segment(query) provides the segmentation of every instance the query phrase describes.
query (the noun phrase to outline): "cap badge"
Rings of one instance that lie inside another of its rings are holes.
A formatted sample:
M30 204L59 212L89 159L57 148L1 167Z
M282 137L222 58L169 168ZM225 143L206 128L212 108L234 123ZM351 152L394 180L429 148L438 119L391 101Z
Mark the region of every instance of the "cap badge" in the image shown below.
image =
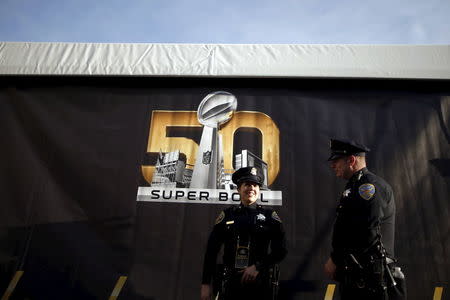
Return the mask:
M257 171L256 168L252 168L250 172L252 175L256 176L257 175Z

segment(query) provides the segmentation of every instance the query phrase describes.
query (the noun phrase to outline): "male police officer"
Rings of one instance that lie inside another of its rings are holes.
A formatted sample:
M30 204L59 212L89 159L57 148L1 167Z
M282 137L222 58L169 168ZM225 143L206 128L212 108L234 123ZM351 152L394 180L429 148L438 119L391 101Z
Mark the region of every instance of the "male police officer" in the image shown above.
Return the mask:
M331 157L329 157L330 165L337 177L349 180L340 199L332 236L332 251L330 257L325 265L325 273L331 278L340 281L341 300L356 299L372 300L403 299L397 295L403 293L396 284L394 276L401 279L403 275L399 269L393 265L394 245L395 209L394 197L392 189L388 183L368 170L366 166L365 154L370 150L365 146L354 141L330 140Z
M273 299L271 293L271 283L269 279L269 269L282 260L287 253L284 230L280 219L275 211L269 208L265 208L255 203L260 193L260 187L264 181L264 176L259 168L251 167L246 167L238 170L232 175L232 181L237 185L240 196L240 204L226 209L219 214L209 238L205 255L201 291L201 300L211 300L212 290L211 284L216 270L216 259L221 246L224 246L223 260L224 268L221 286L219 293L219 299L235 300L242 299Z

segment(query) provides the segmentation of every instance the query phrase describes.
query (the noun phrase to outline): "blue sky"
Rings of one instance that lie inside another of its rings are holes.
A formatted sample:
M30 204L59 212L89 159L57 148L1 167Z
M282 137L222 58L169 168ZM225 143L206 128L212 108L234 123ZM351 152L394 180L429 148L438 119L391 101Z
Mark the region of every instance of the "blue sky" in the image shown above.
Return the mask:
M450 0L313 0L148 0L0 0L0 41L60 42L141 43L261 43L305 44L450 44Z

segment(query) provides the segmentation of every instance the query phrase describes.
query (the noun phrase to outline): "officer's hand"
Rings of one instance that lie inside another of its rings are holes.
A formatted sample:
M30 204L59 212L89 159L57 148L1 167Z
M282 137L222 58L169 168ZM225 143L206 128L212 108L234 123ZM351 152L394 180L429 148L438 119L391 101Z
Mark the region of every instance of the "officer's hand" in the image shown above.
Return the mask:
M211 286L207 284L202 284L201 287L201 300L211 300Z
M327 261L325 265L324 266L324 270L326 275L331 279L335 279L336 266L331 258L331 256Z
M254 282L256 278L259 273L260 272L256 270L256 266L254 265L252 265L248 267L241 271L239 272L243 273L242 275L241 282L244 283Z

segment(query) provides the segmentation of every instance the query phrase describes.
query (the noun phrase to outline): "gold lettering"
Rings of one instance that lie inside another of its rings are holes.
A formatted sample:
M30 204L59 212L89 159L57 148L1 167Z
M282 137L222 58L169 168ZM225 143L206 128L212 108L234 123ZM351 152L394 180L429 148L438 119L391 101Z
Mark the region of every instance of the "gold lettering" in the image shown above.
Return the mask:
M160 111L154 110L152 114L147 148L147 152L159 153L160 151L167 152L178 150L182 153L186 154L187 158L187 164L193 165L195 162L195 157L198 147L198 145L191 139L180 137L166 137L166 130L168 126L200 127L202 126L197 119L197 115L195 111ZM155 167L153 166L142 166L142 173L147 182L151 183L153 174Z
M240 111L235 113L232 119L221 127L220 132L223 138L224 164L224 169L232 169L233 153L233 138L237 129L244 127L256 128L262 133L262 158L268 165L268 184L271 185L278 175L280 167L279 153L279 129L270 117L265 114L260 112L244 111ZM151 121L147 148L147 152L159 153L159 151L168 152L178 150L186 155L187 159L187 164L194 165L198 145L191 139L180 137L166 137L166 128L170 126L191 127L203 127L197 120L197 113L194 111L153 111ZM154 170L154 166L142 166L142 173L147 182L151 183L152 177Z
M270 117L265 114L260 112L244 111L239 111L234 114L232 119L224 125L220 132L223 136L224 154L224 165L225 169L232 169L233 139L235 131L242 127L250 127L258 129L262 135L262 160L268 164L268 184L271 185L278 175L280 167L279 152L279 129Z

